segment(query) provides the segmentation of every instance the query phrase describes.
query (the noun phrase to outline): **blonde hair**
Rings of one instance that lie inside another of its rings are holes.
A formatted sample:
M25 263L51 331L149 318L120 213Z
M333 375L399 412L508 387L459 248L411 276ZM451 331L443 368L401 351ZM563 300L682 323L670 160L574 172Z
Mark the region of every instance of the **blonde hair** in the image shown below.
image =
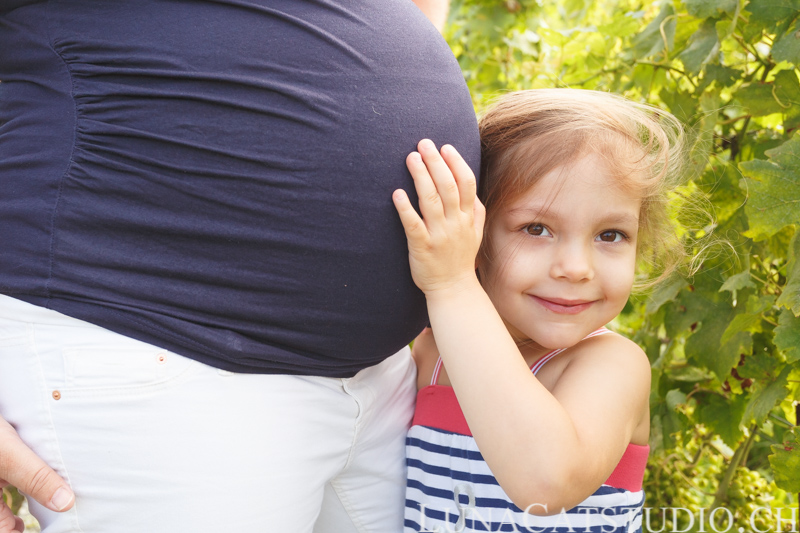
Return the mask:
M498 213L537 184L539 179L557 168L574 163L585 155L594 154L601 158L620 187L642 197L639 227L637 257L647 279L637 283L637 288L649 286L669 276L686 255L669 210L669 194L681 181L684 158L684 137L682 125L674 116L655 107L637 103L614 94L578 89L537 89L510 93L501 97L485 111L479 123L482 149L481 174L479 195L487 210L487 228ZM485 237L481 260L491 260L491 242Z

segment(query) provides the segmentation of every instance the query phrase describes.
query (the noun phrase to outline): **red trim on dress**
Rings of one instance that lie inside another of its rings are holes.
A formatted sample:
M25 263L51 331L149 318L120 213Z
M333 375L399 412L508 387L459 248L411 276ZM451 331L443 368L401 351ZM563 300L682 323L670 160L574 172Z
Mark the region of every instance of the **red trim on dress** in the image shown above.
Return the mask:
M466 436L472 435L452 387L439 385L429 385L419 390L417 397L417 403L412 425L417 425L439 429ZM617 466L604 484L613 487L623 489L633 492L637 492L642 489L642 483L649 451L649 446L629 444Z
M412 424L440 429L462 435L472 436L453 389L447 386L437 385L429 385L419 390L417 397L417 402Z

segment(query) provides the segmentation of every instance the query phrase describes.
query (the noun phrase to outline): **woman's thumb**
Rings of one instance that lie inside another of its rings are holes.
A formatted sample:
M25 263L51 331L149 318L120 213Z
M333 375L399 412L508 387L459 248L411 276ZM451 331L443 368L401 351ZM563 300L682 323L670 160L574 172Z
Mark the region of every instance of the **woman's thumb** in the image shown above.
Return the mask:
M15 430L4 420L0 418L0 479L5 481L17 487L20 491L53 511L65 511L73 506L75 498L74 493L60 476L40 459L19 437Z

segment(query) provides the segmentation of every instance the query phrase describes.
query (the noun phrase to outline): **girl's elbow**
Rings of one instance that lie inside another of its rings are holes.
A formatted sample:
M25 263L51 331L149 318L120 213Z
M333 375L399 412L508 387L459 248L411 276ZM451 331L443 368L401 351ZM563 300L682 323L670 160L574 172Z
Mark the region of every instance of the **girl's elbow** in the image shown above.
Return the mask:
M572 482L568 476L563 476L558 479L537 482L535 487L525 487L513 488L507 493L512 502L523 511L536 516L554 516L571 509L586 499L590 494L583 495L576 491L577 483Z

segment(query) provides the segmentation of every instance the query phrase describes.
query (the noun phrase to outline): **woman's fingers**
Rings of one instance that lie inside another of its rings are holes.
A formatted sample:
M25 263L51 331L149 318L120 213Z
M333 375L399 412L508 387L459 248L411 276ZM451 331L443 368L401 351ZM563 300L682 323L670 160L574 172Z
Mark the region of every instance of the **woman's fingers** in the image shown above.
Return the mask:
M0 478L11 483L22 492L52 510L61 512L73 507L75 498L74 494L64 480L51 468L44 463L20 438L12 426L0 417L0 474Z
M0 533L24 532L24 524L21 518L14 516L8 506L3 502L0 494Z

